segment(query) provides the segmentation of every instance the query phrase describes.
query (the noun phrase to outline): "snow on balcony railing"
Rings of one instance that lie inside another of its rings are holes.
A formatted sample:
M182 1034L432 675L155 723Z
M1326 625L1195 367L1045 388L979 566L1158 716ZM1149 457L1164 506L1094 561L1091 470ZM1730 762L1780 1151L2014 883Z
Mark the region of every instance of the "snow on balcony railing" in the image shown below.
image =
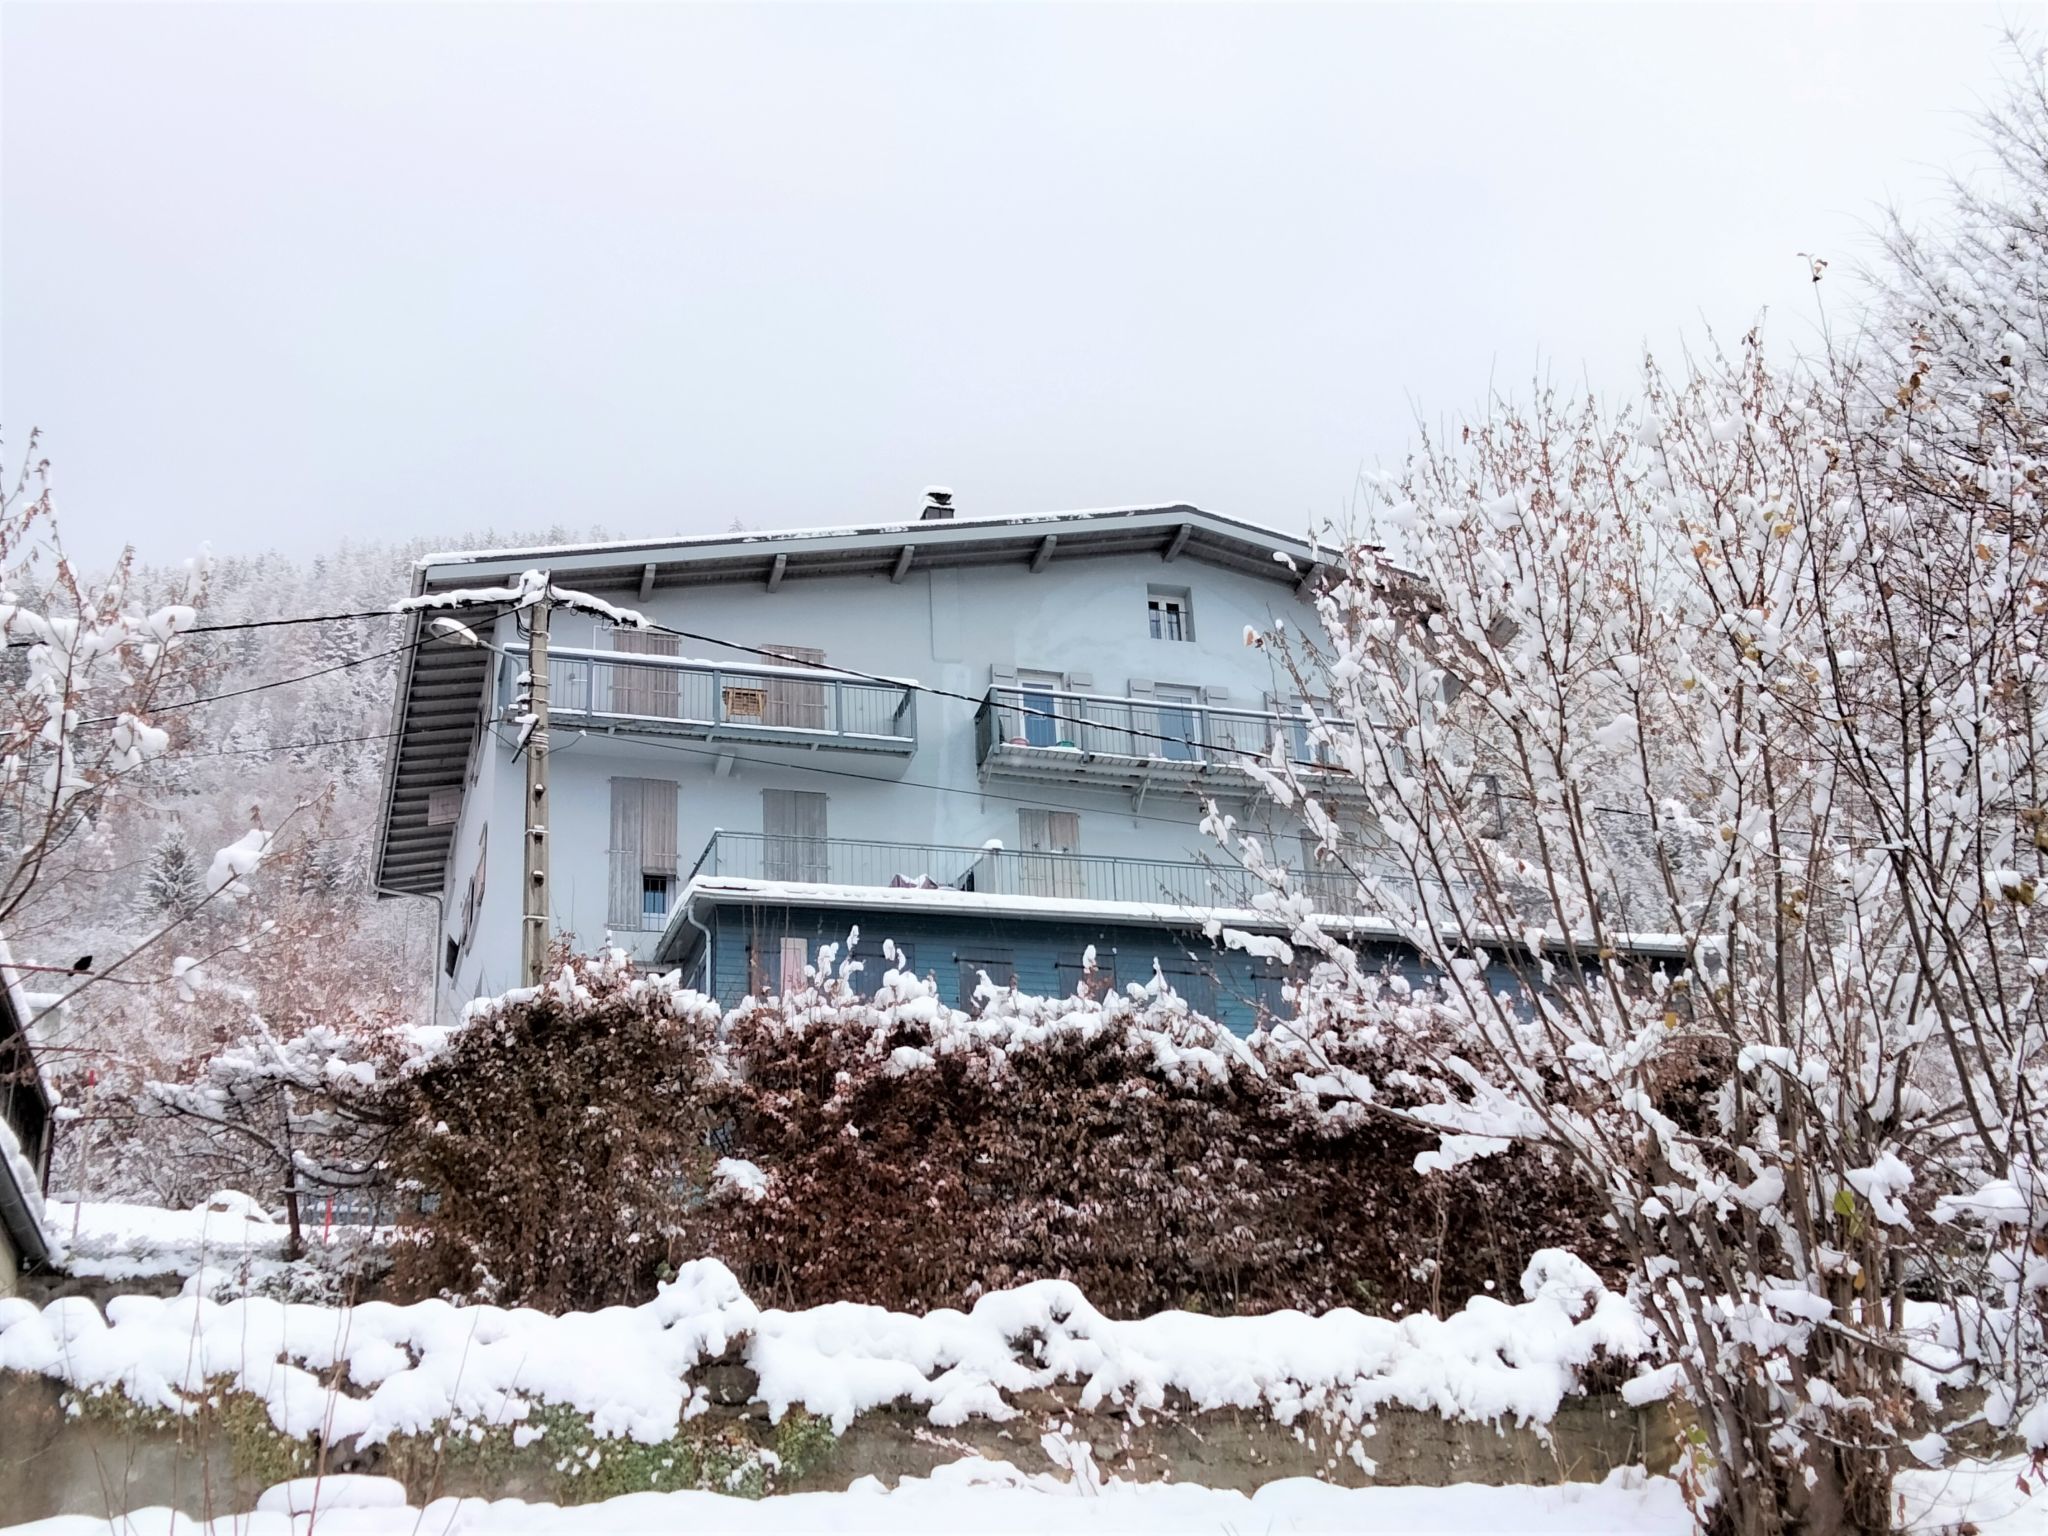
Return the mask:
M1230 866L1069 853L841 839L820 839L722 831L714 834L680 886L699 876L856 887L946 889L967 893L1176 906L1199 911L1248 907L1257 887L1250 874ZM1308 873L1296 879L1321 911L1346 915L1362 912L1366 900L1355 881L1326 873ZM651 897L637 918L629 900L614 927L662 928L671 908ZM614 885L623 892L633 883L620 877L616 863ZM638 860L638 854L615 854L613 859Z
M1006 749L1053 749L1100 757L1235 766L1251 755L1266 757L1278 736L1295 762L1325 767L1337 760L1328 742L1317 740L1306 716L1237 708L1166 696L1120 697L1038 688L1002 686L989 689L977 717L978 761L985 763ZM1333 730L1353 729L1325 722Z
M763 741L781 740L897 752L913 751L916 741L915 686L909 683L879 682L810 667L738 666L656 655L634 655L556 646L549 651L550 711L555 719L686 734L723 735ZM513 665L501 668L498 699L501 712L513 706L525 653L509 650Z

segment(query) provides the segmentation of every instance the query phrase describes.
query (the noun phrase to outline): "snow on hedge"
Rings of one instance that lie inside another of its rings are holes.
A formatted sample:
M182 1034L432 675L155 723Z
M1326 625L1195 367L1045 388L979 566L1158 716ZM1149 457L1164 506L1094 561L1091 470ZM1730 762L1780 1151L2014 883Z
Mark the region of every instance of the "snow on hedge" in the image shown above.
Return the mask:
M522 1422L537 1403L564 1404L590 1417L594 1432L658 1443L709 1403L688 1373L737 1346L759 1378L758 1396L776 1419L798 1406L844 1430L857 1414L903 1399L923 1407L935 1425L1014 1417L1013 1393L1078 1382L1083 1409L1107 1406L1141 1419L1181 1393L1198 1409L1259 1409L1288 1424L1306 1414L1358 1426L1390 1404L1471 1420L1547 1422L1596 1358L1634 1359L1650 1347L1638 1314L1578 1259L1548 1250L1530 1264L1520 1304L1480 1296L1453 1316L1380 1319L1348 1310L1226 1318L1174 1311L1131 1322L1105 1318L1068 1282L1040 1281L983 1296L968 1313L944 1308L919 1317L846 1302L796 1312L758 1309L723 1263L694 1260L648 1304L561 1315L432 1301L337 1308L257 1299L116 1297L103 1312L84 1298L61 1298L39 1311L24 1300L0 1300L0 1368L44 1374L83 1390L121 1389L133 1402L182 1412L210 1380L223 1377L264 1401L280 1431L373 1443L461 1418L480 1425Z

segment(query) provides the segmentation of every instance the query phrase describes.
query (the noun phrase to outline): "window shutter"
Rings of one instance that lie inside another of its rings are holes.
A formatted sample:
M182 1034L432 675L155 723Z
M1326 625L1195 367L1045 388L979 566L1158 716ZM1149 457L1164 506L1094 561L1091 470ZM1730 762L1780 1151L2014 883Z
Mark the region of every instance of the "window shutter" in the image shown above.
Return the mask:
M1041 809L1019 809L1020 844L1025 852L1044 852L1049 850L1050 842L1049 818L1051 813Z
M642 781L636 778L614 778L610 781L611 807L608 902L608 923L614 927L638 927L641 909L645 793Z
M673 718L679 715L679 676L665 669L620 665L612 667L612 710L616 713ZM626 627L614 627L611 631L611 649L619 654L679 657L679 637Z
M1229 692L1227 688L1219 686L1204 686L1203 691L1204 701L1210 703L1220 703L1226 701L1229 697Z
M827 797L821 793L795 792L798 821L798 835L822 843L826 837L826 809Z
M1079 848L1079 813L1055 811L1046 813L1048 842L1054 852L1074 852Z
M480 829L477 857L468 885L466 897L463 944L467 945L473 937L481 914L486 886L488 851L488 825Z
M827 729L826 689L823 683L784 678L769 678L766 687L766 725L815 730ZM790 645L765 645L759 648L774 657L793 666L823 666L826 655L822 649Z
M1132 678L1127 682L1127 693L1134 698L1148 698L1152 696L1155 686L1153 680Z
M642 872L673 877L677 872L677 810L679 787L675 781L651 779L642 781L643 801L641 842Z
M773 880L824 880L829 874L829 859L827 843L827 795L815 792L763 789L764 877Z

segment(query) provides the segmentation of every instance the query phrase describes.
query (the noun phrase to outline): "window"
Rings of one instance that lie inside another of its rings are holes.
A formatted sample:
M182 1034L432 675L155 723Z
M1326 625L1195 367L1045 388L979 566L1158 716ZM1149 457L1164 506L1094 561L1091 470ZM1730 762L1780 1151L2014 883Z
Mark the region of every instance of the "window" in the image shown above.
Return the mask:
M1286 717L1288 748L1292 760L1303 765L1330 766L1335 762L1335 755L1327 739L1318 741L1312 733L1309 704L1299 697L1275 699L1273 706L1276 712ZM1327 701L1320 701L1314 707L1314 713L1328 729L1333 713Z
M1022 736L1033 747L1051 747L1059 743L1068 730L1066 723L1057 718L1064 679L1060 674L1036 671L1019 671Z
M1217 1005L1217 991L1214 973L1188 955L1157 958L1158 974L1172 990L1186 1002L1191 1010L1210 1019L1214 1018Z
M1023 850L1018 866L1019 884L1022 894L1076 898L1085 895L1085 865L1076 857L1079 841L1079 815L1071 812L1026 808L1019 810L1020 843Z
M979 1013L981 1006L975 996L984 972L993 985L1000 987L1015 986L1014 952L1006 947L960 951L955 956L958 972L958 1007L971 1014Z
M460 931L460 947L466 949L473 939L481 916L486 880L488 853L488 825L480 829L476 860L466 888Z
M617 930L644 930L662 927L667 914L666 893L677 872L677 809L679 788L676 781L614 777L611 782L608 924ZM650 908L649 877L659 879L664 897L658 910Z
M827 795L818 792L766 789L763 793L763 874L766 879L818 883L829 879L829 851L827 843Z
M444 973L451 979L455 976L461 956L461 945L458 939L451 936L445 941L444 962Z
M1190 595L1186 589L1153 586L1148 589L1148 616L1149 632L1152 638L1173 641L1193 641Z
M1289 980L1287 969L1274 960L1261 959L1254 961L1250 975L1250 1000L1256 1013L1264 1019L1282 1020L1289 1017L1290 1011L1284 992Z
M643 874L641 912L643 917L649 919L663 919L668 915L670 897L671 877L665 875Z
M1183 762L1193 762L1199 759L1198 743L1201 736L1197 706L1200 701L1199 689L1179 685L1157 684L1152 692L1159 705L1154 712L1154 739L1145 755Z
M900 943L893 944L895 958L891 960L877 947L870 948L864 939L852 958L860 962L862 968L850 978L850 984L858 997L871 998L878 991L886 974L893 970L917 976L911 947Z
M1092 976L1084 963L1087 957L1086 950L1063 952L1056 958L1055 969L1060 996L1067 997L1074 996L1085 978L1089 983L1092 997L1101 998L1114 992L1117 987L1115 951L1105 946L1096 946L1094 957L1095 964Z

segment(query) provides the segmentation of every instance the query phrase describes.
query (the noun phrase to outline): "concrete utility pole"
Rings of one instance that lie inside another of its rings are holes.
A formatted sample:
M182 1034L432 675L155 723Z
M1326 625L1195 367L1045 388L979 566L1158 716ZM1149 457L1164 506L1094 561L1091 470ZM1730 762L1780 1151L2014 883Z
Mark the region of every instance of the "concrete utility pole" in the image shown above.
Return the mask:
M529 609L526 712L530 718L525 731L526 771L526 823L524 833L524 870L521 942L521 986L539 986L546 966L549 938L548 771L549 731L548 627L552 596L551 573L543 573L541 598Z

